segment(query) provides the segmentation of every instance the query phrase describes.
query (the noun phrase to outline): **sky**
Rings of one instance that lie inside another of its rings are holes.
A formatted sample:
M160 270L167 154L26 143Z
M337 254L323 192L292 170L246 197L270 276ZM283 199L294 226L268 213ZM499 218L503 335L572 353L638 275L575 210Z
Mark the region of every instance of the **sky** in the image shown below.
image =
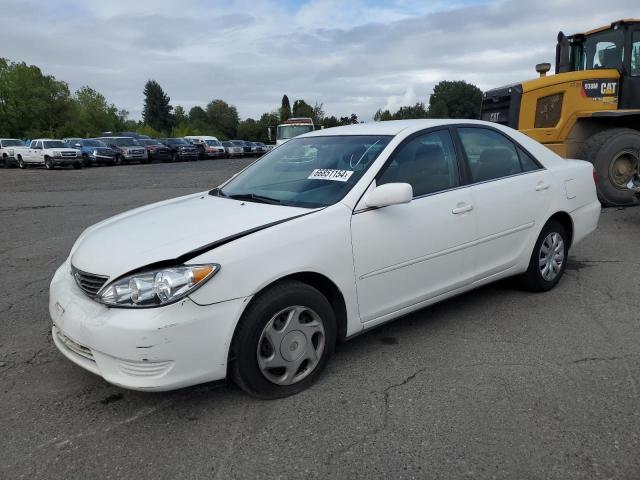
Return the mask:
M311 104L322 103L327 115L345 116L355 112L361 120L370 121L378 108L395 110L401 106L427 101L434 85L441 80L465 80L485 90L536 76L534 64L554 61L556 36L560 29L568 34L584 31L623 18L640 18L639 0L449 0L357 0L349 1L327 0L0 0L2 23L0 30L0 56L34 65L68 83L72 91L89 84L137 120L141 117L144 85L148 79L156 79L171 98L172 106L181 105L186 109L220 98L236 106L242 118L258 118L262 113L277 109L285 92L291 100L302 99Z

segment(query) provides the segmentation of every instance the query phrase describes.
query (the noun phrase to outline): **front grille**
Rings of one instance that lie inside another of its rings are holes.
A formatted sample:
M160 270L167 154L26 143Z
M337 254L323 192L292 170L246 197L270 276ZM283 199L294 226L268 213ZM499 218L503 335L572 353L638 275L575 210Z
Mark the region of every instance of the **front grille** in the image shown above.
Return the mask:
M74 157L74 159L77 155L77 153L75 152L61 152L61 156L66 157Z
M121 372L127 375L141 377L149 377L160 376L167 372L173 363L172 361L150 362L141 362L120 360L119 365Z
M131 149L129 153L133 155L143 155L145 151L146 150L140 149Z
M81 271L72 267L72 273L79 288L90 297L94 297L104 285L108 279L108 277L99 275L91 274Z
M56 327L55 332L57 339L70 351L78 355L91 361L95 361L95 360L91 351L89 348L76 342L68 337L62 333L60 329Z

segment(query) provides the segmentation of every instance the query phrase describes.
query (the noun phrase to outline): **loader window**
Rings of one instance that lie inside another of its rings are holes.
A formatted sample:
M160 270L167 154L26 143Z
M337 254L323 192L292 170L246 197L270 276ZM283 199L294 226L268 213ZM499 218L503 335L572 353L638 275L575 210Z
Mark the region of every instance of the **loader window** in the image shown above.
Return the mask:
M631 76L640 76L640 31L633 32L632 41L632 47L631 70Z
M607 68L610 69L621 69L624 56L624 31L611 29L593 34L587 37L582 43L574 45L574 68L576 71Z

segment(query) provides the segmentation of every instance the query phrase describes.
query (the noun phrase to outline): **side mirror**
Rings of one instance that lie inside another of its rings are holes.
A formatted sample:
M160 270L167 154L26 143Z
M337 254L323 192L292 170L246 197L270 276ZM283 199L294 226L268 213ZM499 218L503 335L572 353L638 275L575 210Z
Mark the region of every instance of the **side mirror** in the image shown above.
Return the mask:
M389 183L377 187L366 196L365 201L365 205L368 207L376 207L378 208L393 205L409 203L413 197L413 190L411 185L407 183Z
M81 144L80 143L76 143L75 145L75 149L76 148L80 149L81 148Z

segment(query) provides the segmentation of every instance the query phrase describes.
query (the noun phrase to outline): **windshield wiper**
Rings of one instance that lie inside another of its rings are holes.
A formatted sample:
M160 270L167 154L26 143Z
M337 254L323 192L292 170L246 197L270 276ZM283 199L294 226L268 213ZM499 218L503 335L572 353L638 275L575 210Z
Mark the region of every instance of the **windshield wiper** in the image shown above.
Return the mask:
M239 200L245 200L259 203L272 204L281 204L281 200L265 196L258 195L251 193L244 193L242 194L235 194L227 195L228 198Z

